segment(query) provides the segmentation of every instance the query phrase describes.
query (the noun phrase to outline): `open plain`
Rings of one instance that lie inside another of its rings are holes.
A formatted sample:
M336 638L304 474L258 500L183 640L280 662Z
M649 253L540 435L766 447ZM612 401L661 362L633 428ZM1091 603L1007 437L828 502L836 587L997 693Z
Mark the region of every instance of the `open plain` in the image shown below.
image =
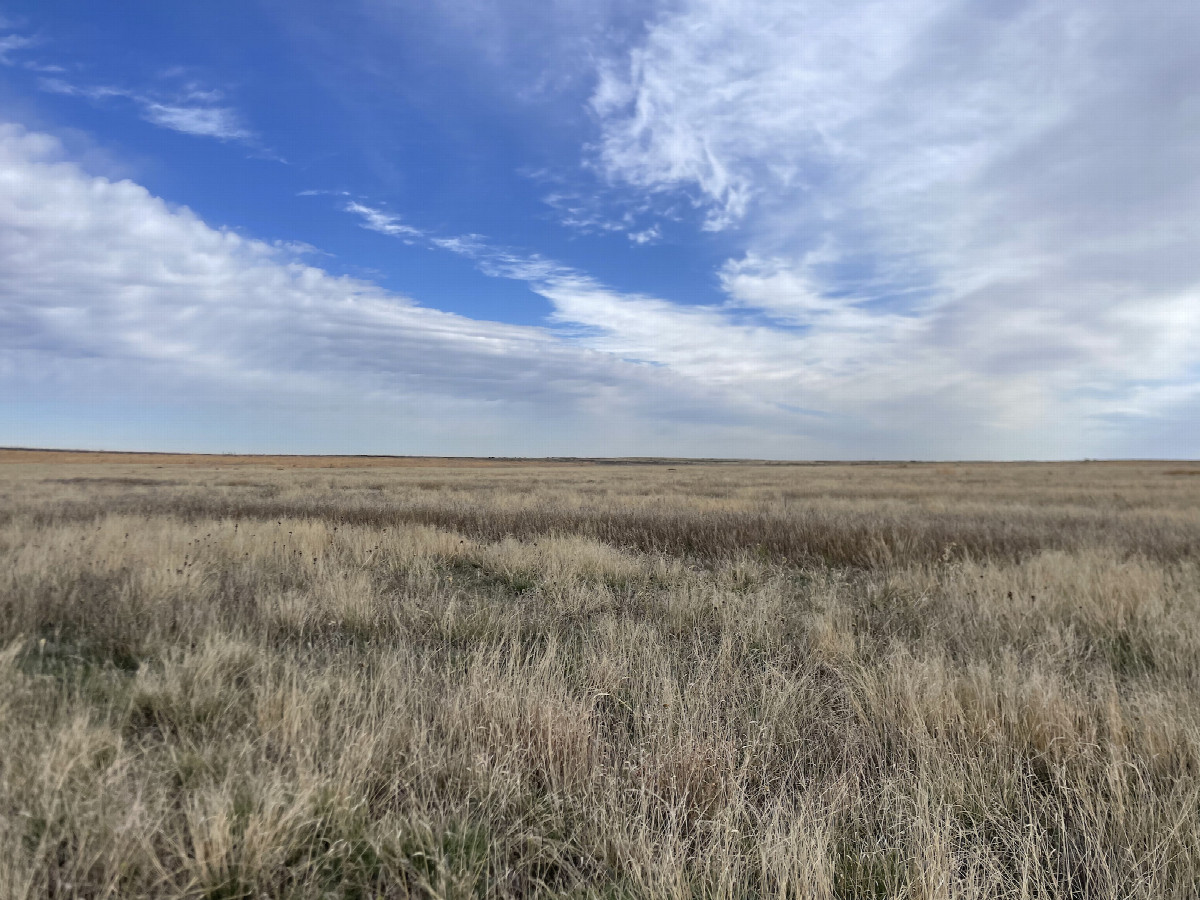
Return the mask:
M1200 897L1200 465L1186 463L747 465L460 462L453 465L289 464L270 458L40 456L7 452L0 479L0 896L113 898L410 897L1187 898Z

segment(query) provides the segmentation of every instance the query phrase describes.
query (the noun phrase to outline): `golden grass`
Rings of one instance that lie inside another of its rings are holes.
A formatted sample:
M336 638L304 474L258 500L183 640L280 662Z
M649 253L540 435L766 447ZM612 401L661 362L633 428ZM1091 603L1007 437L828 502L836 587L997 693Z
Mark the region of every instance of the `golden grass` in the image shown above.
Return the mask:
M612 467L295 469L254 466L36 463L0 470L0 897L438 897L1195 898L1200 886L1200 481L1169 476L1180 464Z

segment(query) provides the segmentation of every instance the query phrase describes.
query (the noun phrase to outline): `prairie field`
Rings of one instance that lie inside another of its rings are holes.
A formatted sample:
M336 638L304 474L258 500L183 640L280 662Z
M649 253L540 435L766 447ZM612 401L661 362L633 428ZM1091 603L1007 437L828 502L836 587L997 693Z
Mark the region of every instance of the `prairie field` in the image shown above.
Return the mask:
M527 463L289 465L273 459L39 457L14 453L0 468L0 898L451 898L484 897L727 898L1180 898L1200 897L1200 463L810 465Z

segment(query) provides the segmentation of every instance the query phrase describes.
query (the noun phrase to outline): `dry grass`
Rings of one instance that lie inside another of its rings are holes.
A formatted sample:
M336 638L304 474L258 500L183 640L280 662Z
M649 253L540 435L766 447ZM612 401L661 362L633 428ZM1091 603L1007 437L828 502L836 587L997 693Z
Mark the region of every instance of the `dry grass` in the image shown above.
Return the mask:
M1180 464L957 466L409 468L276 471L276 467L34 464L0 469L0 828L0 897L469 897L473 896L1193 898L1200 895L1200 479L1173 477Z

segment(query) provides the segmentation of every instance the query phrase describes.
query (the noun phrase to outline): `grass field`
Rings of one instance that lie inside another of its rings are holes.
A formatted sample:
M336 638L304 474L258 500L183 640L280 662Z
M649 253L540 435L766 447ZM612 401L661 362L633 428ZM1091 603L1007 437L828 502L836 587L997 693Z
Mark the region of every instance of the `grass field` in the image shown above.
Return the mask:
M1200 897L1200 476L1199 464L927 465L427 465L291 466L277 459L31 457L9 453L0 481L0 897L266 897L1187 898Z

